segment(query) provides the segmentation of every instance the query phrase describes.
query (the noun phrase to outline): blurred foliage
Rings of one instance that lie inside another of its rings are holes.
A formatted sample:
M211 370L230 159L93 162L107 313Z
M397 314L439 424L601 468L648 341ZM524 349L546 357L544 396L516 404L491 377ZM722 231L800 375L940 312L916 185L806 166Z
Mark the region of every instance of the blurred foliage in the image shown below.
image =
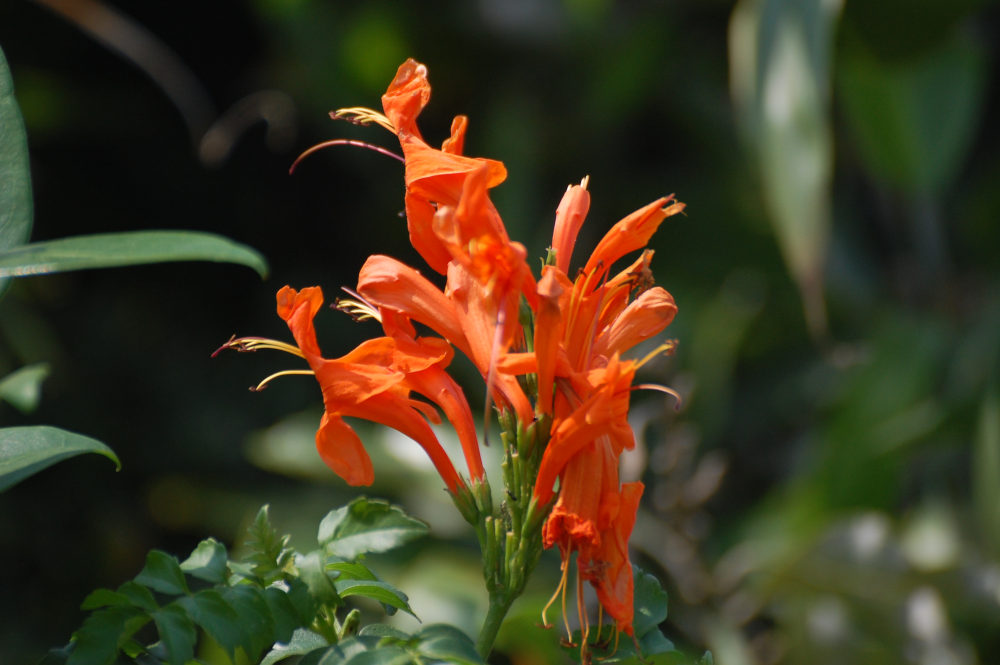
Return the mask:
M120 474L94 455L53 467L9 490L0 498L0 566L6 572L0 614L0 662L30 662L81 624L80 602L93 587L115 587L141 568L147 550L189 551L209 533L231 544L264 501L297 542L351 492L308 458L312 429L286 416L320 403L314 384L291 378L256 396L242 390L276 368L267 357L208 359L235 329L283 338L272 295L282 285L352 286L364 257L377 251L416 261L401 230L402 186L399 164L371 152L327 151L286 175L297 152L325 138L346 137L391 144L375 130L332 124L326 114L332 108L376 101L406 55L427 62L436 91L422 124L431 143L443 139L453 113L470 116L468 152L504 160L511 176L494 197L512 235L541 257L546 229L565 186L589 174L594 203L579 243L591 243L620 216L663 193L676 192L688 214L658 232L653 270L681 308L669 334L681 341L675 358L646 367L651 380L668 381L685 397L680 410L637 393L634 423L645 444L625 466L648 487L634 540L645 567L669 582L671 610L663 632L690 654L710 647L719 663L990 663L1000 618L1000 436L997 371L1000 366L1000 164L996 50L1000 13L986 0L854 2L518 0L425 3L260 0L254 3L223 2L214 13L159 1L117 6L191 69L218 119L240 117L214 166L202 162L185 117L146 72L58 15L27 1L0 4L0 43L7 54L28 133L35 195L35 239L180 227L216 233L263 250L273 275L262 285L252 273L206 264L119 269L17 280L6 296L0 320L0 375L43 361L50 369L31 422L55 422L110 444L124 463ZM432 526L432 538L384 558L421 619L463 626L482 614L476 550L450 517L412 446L381 434L386 457L371 492L396 498ZM532 625L557 580L557 561L547 557L498 644L514 663L558 662L555 639ZM318 319L323 348L347 350L370 330L329 312ZM766 125L767 91L786 103L791 125ZM735 35L740 17L755 17L743 34L757 41L751 61ZM824 304L826 325L808 324L802 298ZM258 117L297 140L270 143ZM4 425L26 425L27 417L3 404ZM446 574L471 580L441 594ZM258 101L292 100L277 110Z

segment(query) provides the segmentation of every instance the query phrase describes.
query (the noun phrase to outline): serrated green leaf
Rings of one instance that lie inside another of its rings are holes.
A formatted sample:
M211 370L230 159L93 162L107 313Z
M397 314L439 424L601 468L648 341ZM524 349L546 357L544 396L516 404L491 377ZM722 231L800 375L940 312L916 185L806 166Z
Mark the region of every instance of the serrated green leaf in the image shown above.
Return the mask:
M215 584L222 584L227 578L227 569L228 555L225 546L213 538L209 538L202 541L185 561L180 564L181 570L193 577Z
M19 369L0 379L0 399L5 400L24 414L34 410L40 400L42 381L49 375L50 369L48 363L36 363Z
M223 596L239 616L240 625L249 639L243 643L244 650L251 661L257 661L261 654L275 642L274 635L274 622L261 589L246 585L224 589Z
M338 580L376 580L378 579L372 571L365 565L358 563L346 561L338 561L325 564L328 571L339 572Z
M633 598L634 613L633 628L635 636L641 639L647 632L655 628L667 618L668 608L668 596L656 577L633 565L633 583L634 587Z
M408 604L408 597L402 592L386 582L367 580L339 580L334 583L336 591L341 597L360 596L371 598L391 607L404 611L415 617L416 616Z
M20 246L29 239L33 218L33 206L27 138L22 116L14 94L14 86L8 65L2 50L0 50L0 252ZM11 280L0 278L0 297L9 286Z
M355 654L343 661L343 665L405 665L416 661L414 657L410 652L403 648L395 645L386 645L366 650Z
M401 509L386 502L360 497L344 507L330 512L321 522L318 535L318 542L331 554L352 560L365 553L391 550L426 534L428 530L426 523L405 514Z
M114 606L91 613L84 621L80 629L73 636L73 648L66 665L107 665L113 662L117 656L119 641L127 621L139 615L142 611L130 606Z
M152 550L147 554L146 563L143 569L135 578L135 582L162 593L172 595L179 595L189 593L186 581L176 558L159 550Z
M96 453L106 456L115 463L116 469L120 469L120 462L114 452L106 445L94 439L57 428L46 426L21 426L0 429L0 491L5 490L24 479L62 460L85 453Z
M166 653L166 661L172 665L184 665L194 657L194 648L197 637L197 633L194 623L185 611L178 604L170 604L150 614L157 628L160 637L160 641Z
M247 636L241 625L239 614L226 602L221 593L213 589L207 589L197 593L193 596L186 596L178 599L177 604L185 610L195 623L199 626L221 646L231 660L235 660L236 649L249 641Z
M246 545L250 550L250 554L245 559L253 564L253 574L263 581L265 586L278 579L283 578L285 569L292 561L293 551L287 547L289 536L279 534L271 524L269 517L269 505L264 505L259 510L252 524L248 530Z
M483 661L479 656L471 639L461 631L453 626L442 624L434 624L424 628L413 635L416 651L420 654L427 657L461 665L482 665Z
M302 628L295 631L289 641L285 644L276 644L261 662L260 665L272 665L285 659L306 654L330 645L324 637L308 629Z
M182 261L205 261L233 263L250 267L264 278L268 271L266 262L257 251L219 235L201 232L164 230L160 231L139 231L82 235L20 245L0 252L0 278L19 277L84 269L118 267L156 263Z

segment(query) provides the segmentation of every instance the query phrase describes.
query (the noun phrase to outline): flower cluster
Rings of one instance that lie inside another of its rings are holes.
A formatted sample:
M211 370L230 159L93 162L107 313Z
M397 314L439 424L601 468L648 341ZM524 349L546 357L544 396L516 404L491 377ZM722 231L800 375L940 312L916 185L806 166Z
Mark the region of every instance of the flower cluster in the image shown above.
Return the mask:
M508 422L547 424L530 498L532 507L549 512L540 533L544 547L558 546L563 559L563 602L571 558L576 554L578 597L584 580L593 585L601 605L623 633L632 634L632 576L627 547L643 485L619 482L619 456L636 443L627 419L635 372L650 356L673 349L668 341L641 360L624 357L636 345L661 333L677 312L672 295L652 283L648 241L664 219L683 210L683 204L661 197L613 225L579 271L570 272L576 238L590 206L586 182L569 187L557 209L551 248L539 278L530 271L524 246L510 239L488 192L507 177L502 162L462 155L467 119L458 116L440 150L425 143L415 121L431 96L426 67L410 59L401 66L382 99L384 114L367 108L345 108L331 115L358 123L380 125L398 137L405 166L405 210L410 242L430 268L444 277L443 290L412 267L385 255L370 256L361 269L353 299L338 301L339 309L380 322L384 334L333 360L322 356L312 323L324 300L320 288L282 288L277 295L278 314L290 327L296 345L257 338L232 339L224 348L278 348L303 357L314 374L322 389L325 411L315 440L322 460L351 485L367 485L374 479L370 457L344 417L364 418L396 429L422 445L459 506L474 504L473 491L486 483L474 418L462 390L446 371L456 349L468 357L482 374L489 398ZM457 470L427 422L440 423L438 408L456 431L464 453L465 475ZM641 255L619 272L611 270L620 259L641 249ZM414 323L424 325L437 336L418 336Z

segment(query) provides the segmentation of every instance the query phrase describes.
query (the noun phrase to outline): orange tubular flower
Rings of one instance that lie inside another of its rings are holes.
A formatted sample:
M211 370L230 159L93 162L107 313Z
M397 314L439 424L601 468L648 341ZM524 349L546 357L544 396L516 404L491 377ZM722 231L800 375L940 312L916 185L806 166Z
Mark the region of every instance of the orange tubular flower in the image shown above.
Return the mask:
M418 392L435 402L456 426L462 439L471 476L479 480L483 475L471 413L460 389L444 370L452 358L453 350L443 339L383 337L366 341L349 354L337 359L323 359L316 340L313 319L324 301L319 287L309 287L300 292L286 286L277 293L277 313L288 325L302 354L315 374L323 392L325 412L315 440L322 460L351 485L367 485L373 481L371 462L356 433L343 421L343 417L359 417L392 427L418 442L425 450L450 491L455 494L464 484L426 420L440 421L429 404L410 398L410 392Z

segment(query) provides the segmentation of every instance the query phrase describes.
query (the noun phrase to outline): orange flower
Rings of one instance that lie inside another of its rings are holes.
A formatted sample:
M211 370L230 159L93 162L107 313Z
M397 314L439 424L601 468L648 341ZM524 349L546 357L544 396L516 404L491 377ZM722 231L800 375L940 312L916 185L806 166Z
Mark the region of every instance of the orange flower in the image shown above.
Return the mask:
M455 428L462 445L470 478L477 482L483 480L484 474L473 418L462 390L445 371L455 352L445 340L432 337L417 337L408 319L390 314L382 323L388 335L365 341L347 355L334 359L324 358L317 343L313 319L324 302L320 287L311 287L298 291L287 286L277 293L277 314L288 324L297 345L259 338L233 339L222 347L246 351L267 348L282 350L304 358L311 369L278 372L258 384L258 390L278 376L289 374L314 374L321 387L325 411L315 438L318 452L325 463L351 485L368 485L374 480L371 461L356 432L342 419L356 417L386 425L412 438L423 447L451 493L455 494L466 486L427 421L441 423L440 417L432 405L410 397L414 393L423 395L441 409ZM377 311L365 311L369 315L382 319Z

